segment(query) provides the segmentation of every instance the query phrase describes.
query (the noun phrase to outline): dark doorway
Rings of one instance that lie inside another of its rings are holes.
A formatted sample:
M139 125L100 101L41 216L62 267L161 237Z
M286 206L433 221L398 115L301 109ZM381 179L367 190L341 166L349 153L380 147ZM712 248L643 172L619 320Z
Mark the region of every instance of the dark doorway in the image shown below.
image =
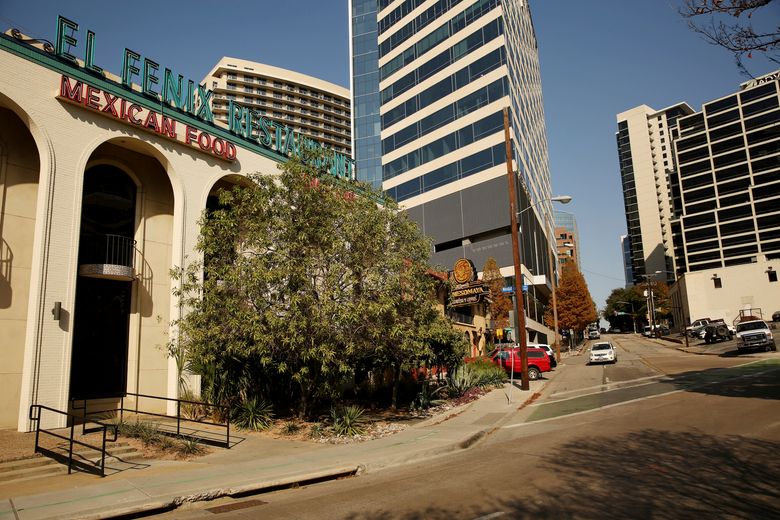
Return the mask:
M73 354L71 376L71 398L77 399L111 397L123 396L126 391L129 313L131 298L131 282L127 282L84 277L79 277L76 297Z
M118 397L126 392L129 325L132 293L132 281L79 275L77 280L71 369L70 396L74 399ZM135 209L136 185L126 174L117 168L109 166L97 166L85 171L79 251L79 265L100 263L111 264L124 261L122 255L105 254L106 245L117 241L106 241L106 236L133 238L135 230Z

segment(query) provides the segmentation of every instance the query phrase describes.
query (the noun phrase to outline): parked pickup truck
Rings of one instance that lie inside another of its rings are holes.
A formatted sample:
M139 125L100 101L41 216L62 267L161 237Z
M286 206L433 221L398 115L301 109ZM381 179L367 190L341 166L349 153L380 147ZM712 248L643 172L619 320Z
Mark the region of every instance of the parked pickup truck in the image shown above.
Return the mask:
M736 328L736 339L738 351L741 351L755 348L767 351L776 350L775 340L769 326L765 321L756 319L757 320L750 320L737 323Z

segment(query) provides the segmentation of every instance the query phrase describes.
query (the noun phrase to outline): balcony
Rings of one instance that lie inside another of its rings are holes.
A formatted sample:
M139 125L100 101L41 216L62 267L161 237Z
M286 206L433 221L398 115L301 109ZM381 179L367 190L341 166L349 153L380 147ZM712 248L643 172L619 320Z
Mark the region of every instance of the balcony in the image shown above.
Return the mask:
M83 235L80 249L78 274L81 276L122 281L131 281L135 278L134 267L136 241L129 237L107 234L109 235Z

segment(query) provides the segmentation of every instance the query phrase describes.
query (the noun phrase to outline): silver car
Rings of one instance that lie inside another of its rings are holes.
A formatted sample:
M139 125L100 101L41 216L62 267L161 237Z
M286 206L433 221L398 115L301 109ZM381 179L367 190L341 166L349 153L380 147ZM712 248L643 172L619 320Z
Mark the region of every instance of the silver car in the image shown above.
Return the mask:
M615 348L608 342L597 342L592 345L590 351L588 364L597 363L603 363L608 362L613 364L617 363L617 354Z

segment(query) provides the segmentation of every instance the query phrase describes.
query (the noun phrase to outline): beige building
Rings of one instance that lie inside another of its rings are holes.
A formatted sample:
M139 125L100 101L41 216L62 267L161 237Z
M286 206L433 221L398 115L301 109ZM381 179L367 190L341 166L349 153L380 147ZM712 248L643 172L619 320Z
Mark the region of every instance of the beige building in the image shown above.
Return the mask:
M282 121L302 134L325 144L332 149L351 156L351 126L350 91L344 87L306 75L274 66L224 56L202 81L215 93L212 104L216 120L228 124L228 101L232 100L242 105L256 109L259 113L277 121Z
M674 250L671 221L673 217L670 173L676 169L672 142L678 136L677 119L694 111L686 104L682 103L660 110L655 110L645 104L617 115L618 127L617 140L627 225L631 266L635 284L643 283L645 274L663 272L657 279L674 280Z
M117 58L118 77L93 64L87 31L61 18L58 25L73 41L58 35L55 46L39 44L12 30L0 37L0 201L0 330L4 333L0 359L0 428L30 429L30 404L42 404L65 412L87 400L110 405L127 392L171 398L179 397L179 373L165 346L177 336L170 322L182 314L169 270L199 256L195 249L199 229L197 223L218 188L243 181L247 172L274 174L288 153L313 145L294 129L254 113L253 117L274 134L269 145L248 130L240 135L214 123L209 106L199 103L214 93L131 53ZM42 426L64 426L66 417L45 412ZM351 162L343 157L334 163L334 172L350 177Z
M742 313L767 317L780 308L780 289L777 272L780 254L780 70L741 84L738 91L705 103L698 112L683 103L656 113L644 105L618 115L618 148L623 181L634 283L657 271L665 271L667 280L674 283L670 291L675 329L699 318L721 318L733 323Z

